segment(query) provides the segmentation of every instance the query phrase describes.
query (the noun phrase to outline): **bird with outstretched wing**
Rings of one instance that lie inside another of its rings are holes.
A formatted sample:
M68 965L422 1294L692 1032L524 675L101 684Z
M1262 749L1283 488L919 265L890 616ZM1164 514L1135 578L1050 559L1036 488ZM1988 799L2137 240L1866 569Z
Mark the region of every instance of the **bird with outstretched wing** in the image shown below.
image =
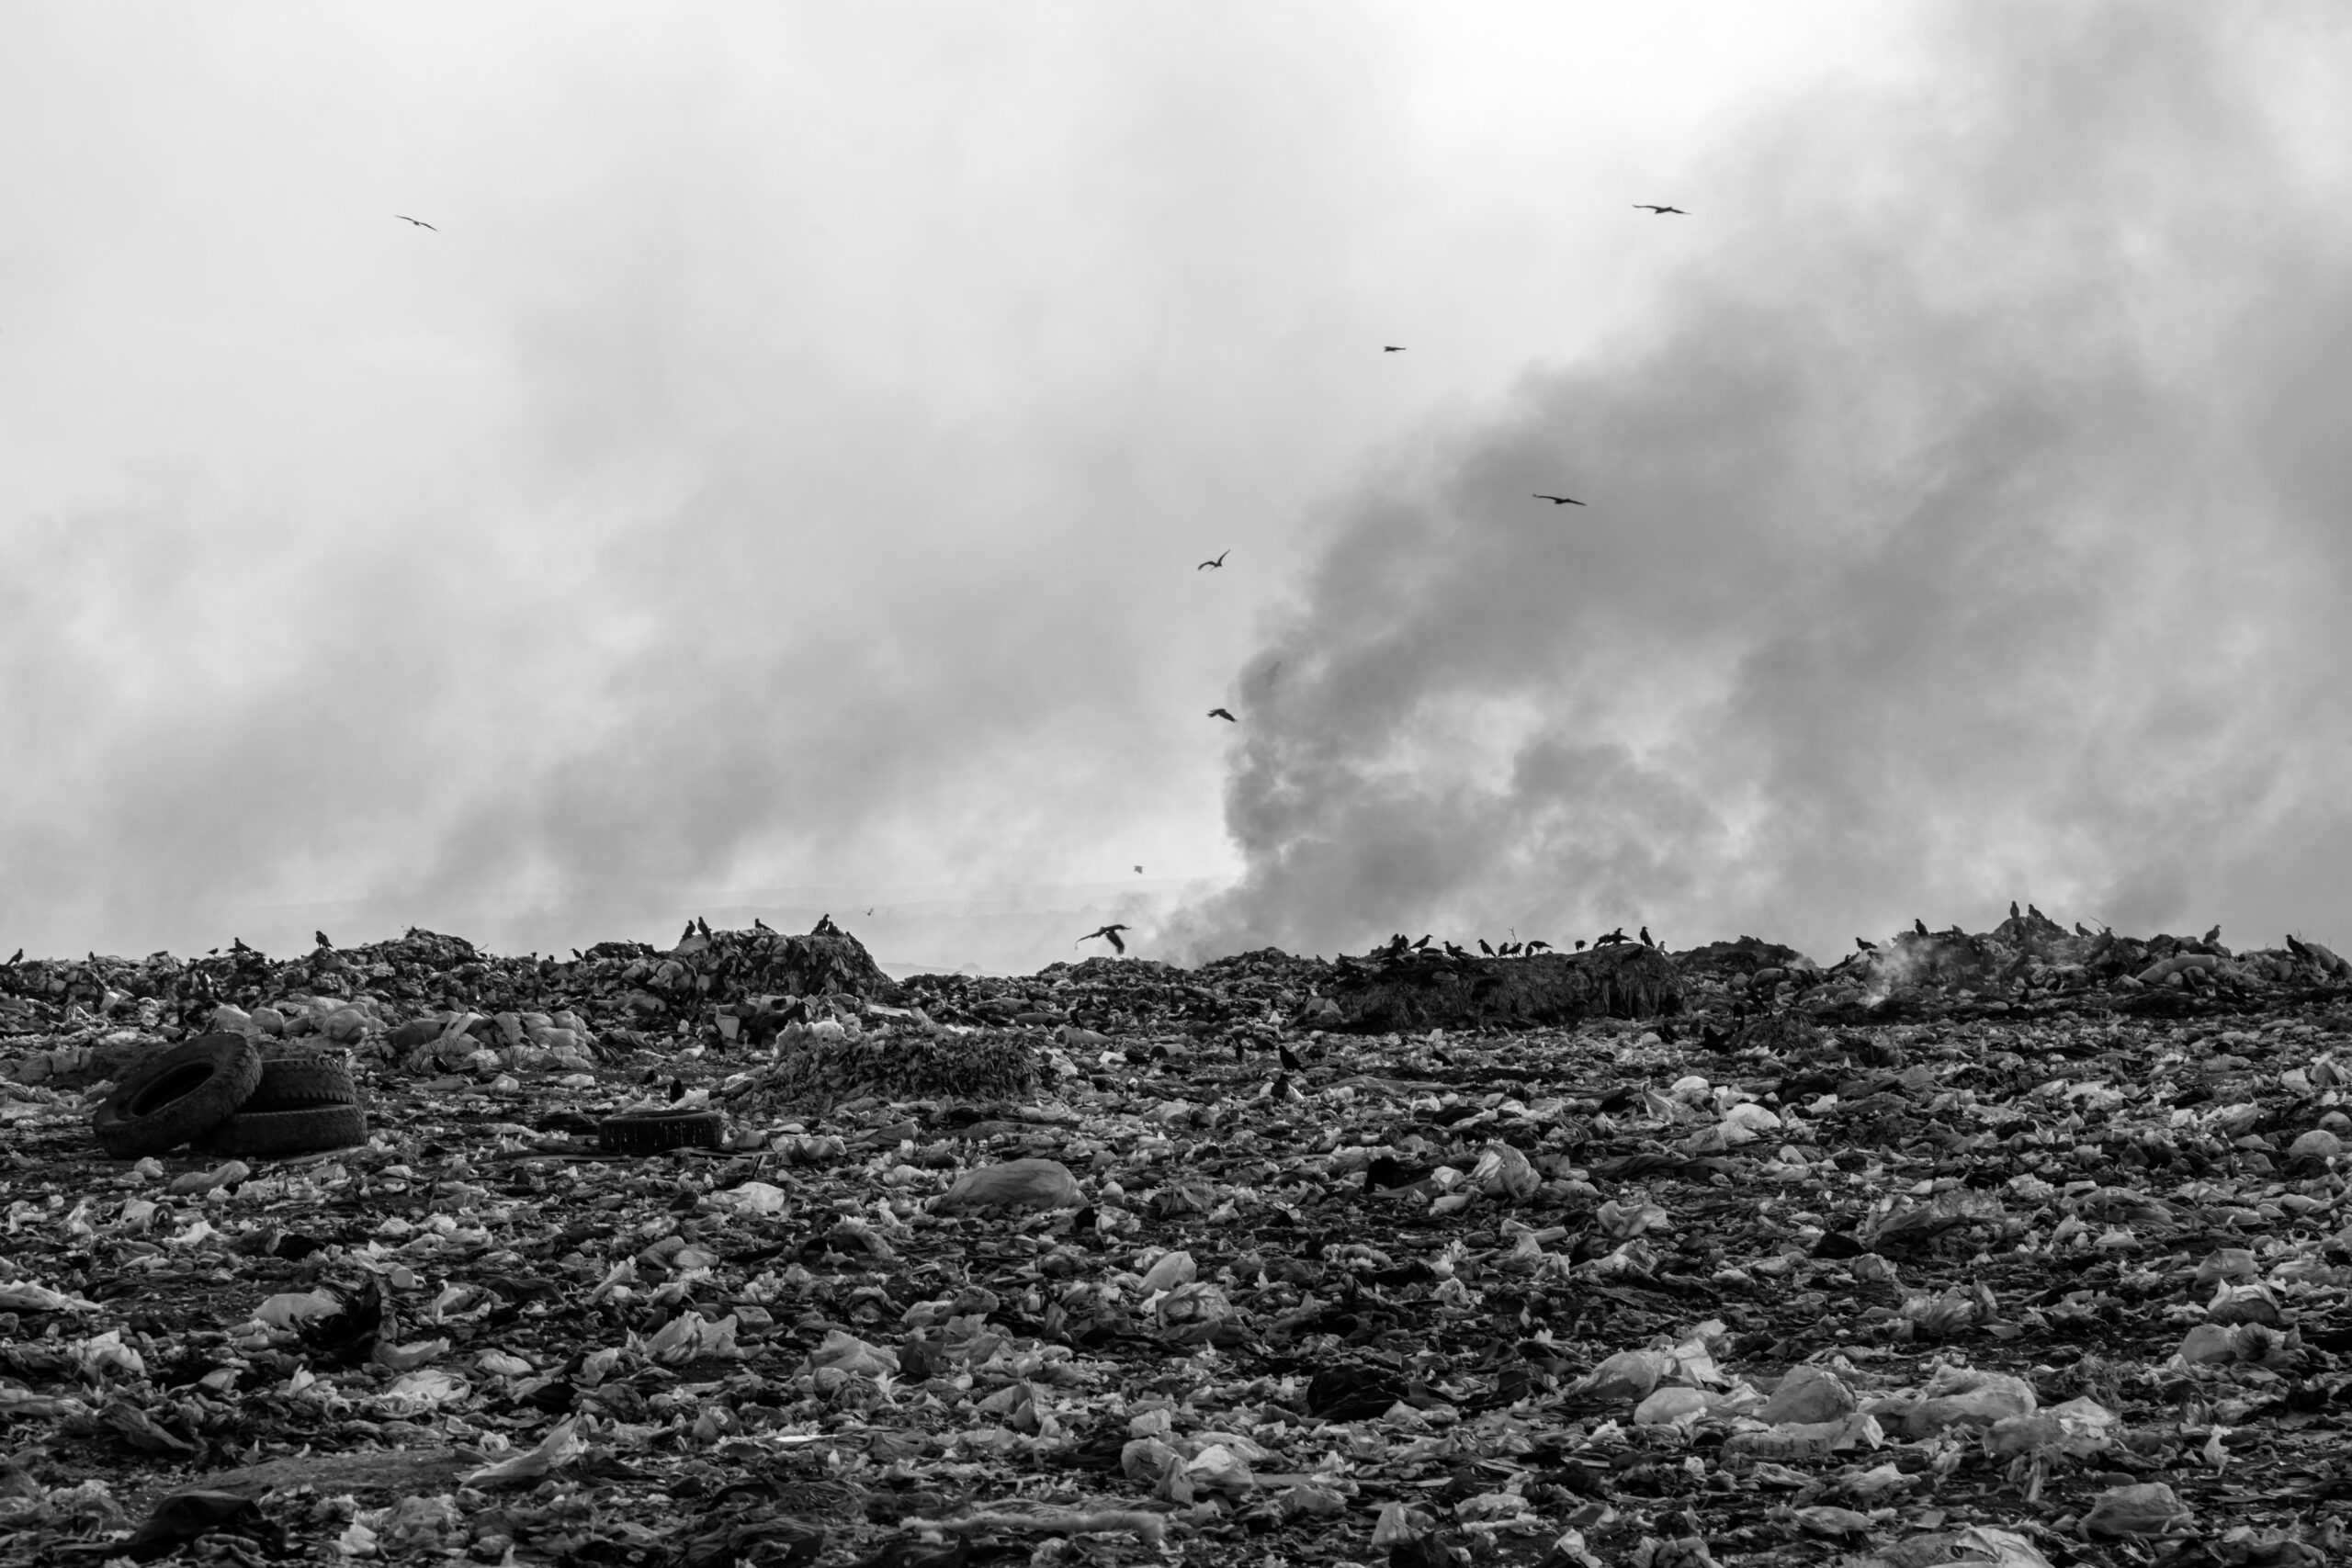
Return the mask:
M1124 954L1125 944L1120 933L1131 928L1125 924L1108 924L1078 940L1073 945L1082 944L1086 941L1105 938L1110 941L1115 952Z

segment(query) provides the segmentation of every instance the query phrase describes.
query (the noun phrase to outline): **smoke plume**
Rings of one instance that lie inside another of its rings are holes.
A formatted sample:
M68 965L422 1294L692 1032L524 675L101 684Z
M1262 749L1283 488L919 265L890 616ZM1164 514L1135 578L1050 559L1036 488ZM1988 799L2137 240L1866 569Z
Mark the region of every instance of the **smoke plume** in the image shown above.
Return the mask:
M1532 368L1498 411L1442 433L1333 507L1327 544L1238 680L1245 737L1226 788L1227 823L1248 863L1240 884L1175 919L1162 943L1192 958L1272 942L1299 952L1356 947L1399 929L1555 940L1641 921L1675 946L1752 931L1825 955L1912 919L1988 925L2014 897L2067 920L2230 927L2240 942L2340 927L2345 883L2352 490L2352 282L2342 191L2352 40L2336 13L2005 5L1944 12L1915 81L1793 104L1758 119L1671 200L1690 216L1621 215L1630 237L1668 222L1705 231L1607 352Z

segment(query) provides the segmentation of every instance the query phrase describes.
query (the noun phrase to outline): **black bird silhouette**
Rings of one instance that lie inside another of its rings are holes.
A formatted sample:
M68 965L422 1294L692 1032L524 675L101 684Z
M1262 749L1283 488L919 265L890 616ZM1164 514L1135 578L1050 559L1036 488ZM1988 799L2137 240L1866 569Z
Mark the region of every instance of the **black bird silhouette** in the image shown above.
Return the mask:
M1215 718L1222 718L1229 722L1238 723L1237 718L1227 709L1222 706L1211 709L1206 716Z
M1230 551L1229 547L1215 558L1202 562L1196 568L1196 571L1201 570L1220 569Z
M1144 871L1144 867L1138 864L1134 867L1136 874L1142 874Z
M2079 921L2075 921L2073 927L2074 932L2079 937L2086 939L2094 935Z
M695 924L700 934L707 938L712 937L713 933L706 919L698 916L695 919Z
M1107 938L1118 953L1125 953L1125 943L1119 933L1131 928L1125 924L1108 924L1079 939L1075 945L1098 938Z
M2036 907L2029 902L2026 906L2027 917L2030 920L2040 921L2045 919Z
M393 215L397 218L416 226L422 227L437 231L435 226L423 220L405 215Z
M1303 1070L1304 1064L1288 1044L1278 1042L1278 1055L1282 1066L1285 1071L1294 1072Z
M2019 908L2017 901L2011 900L2008 907L2008 912L2010 919L2016 919L2019 918Z
M1923 920L1915 917L1914 928L1916 934L1921 937L1925 937L1930 934Z
M1477 940L1477 944L1482 954L1491 957L1496 955L1495 951L1484 938Z
M1643 945L1655 947L1656 945L1645 925L1639 929L1639 940Z
M865 913L866 917L871 917L874 913L874 908L870 907L865 909Z
M1532 939L1524 944L1527 952L1532 953L1539 949L1550 950L1551 945L1548 942L1542 939Z
M766 926L763 919L755 915L752 927L757 931L764 932L771 931L772 928Z
M2217 923L2203 937L2203 942L2210 944L2218 942L2222 927Z
M1404 345L1384 345L1383 353L1390 353L1406 351Z
M1586 939L1577 939L1574 943L1574 949L1577 951L1583 951L1588 945Z
M681 944L693 938L696 935L695 921L691 919L685 923L681 939Z
M1425 933L1422 937L1408 945L1416 951L1425 950L1432 939L1430 934Z
M314 931L315 944L320 948L332 948L333 944L327 935L322 931Z
M1878 951L1876 944L1858 936L1855 941L1858 951L1868 953Z
M1649 210L1655 215L1689 215L1685 210L1669 205L1647 204L1638 203L1634 205L1636 209Z
M1564 504L1573 504L1583 506L1587 504L1573 498L1545 494L1536 494L1532 498L1548 501L1555 505Z

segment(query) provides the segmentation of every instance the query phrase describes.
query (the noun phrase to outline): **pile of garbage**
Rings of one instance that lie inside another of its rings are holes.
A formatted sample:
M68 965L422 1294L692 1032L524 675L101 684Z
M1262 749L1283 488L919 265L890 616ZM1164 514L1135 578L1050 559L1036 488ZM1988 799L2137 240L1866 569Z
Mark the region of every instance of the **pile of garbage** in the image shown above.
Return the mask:
M1647 943L1303 959L1266 950L1193 968L1100 957L1021 977L880 976L845 932L690 931L670 950L609 942L566 959L497 957L434 933L276 963L251 953L10 965L0 1065L8 1242L0 1268L0 1568L98 1560L595 1562L915 1568L1017 1560L1599 1564L2319 1564L2342 1558L2352 1489L2352 985L2326 948L2060 931L2028 915L1986 933L1910 931L1825 966L1754 938L1673 954ZM367 1111L351 1141L235 1156L213 1144L263 1093ZM1495 998L1557 962L1560 976L1627 979L1564 1022L1504 1029ZM1473 1020L1373 1029L1363 1004L1385 993Z

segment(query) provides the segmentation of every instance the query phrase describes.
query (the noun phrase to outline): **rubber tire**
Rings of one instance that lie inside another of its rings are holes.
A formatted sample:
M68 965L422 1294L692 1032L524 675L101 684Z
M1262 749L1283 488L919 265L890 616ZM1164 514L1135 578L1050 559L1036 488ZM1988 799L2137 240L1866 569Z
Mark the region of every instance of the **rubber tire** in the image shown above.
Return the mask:
M669 1110L627 1113L601 1120L598 1128L599 1147L613 1153L652 1154L683 1147L718 1148L722 1142L725 1118L720 1111L703 1110Z
M269 1156L350 1146L365 1143L369 1135L365 1113L357 1105L331 1103L283 1110L236 1113L219 1124L202 1143L207 1153Z
M93 1113L93 1134L106 1152L117 1158L132 1159L164 1153L208 1134L232 1116L246 1100L260 1079L263 1064L259 1051L243 1035L224 1032L200 1035L160 1055L133 1070Z
M302 1109L314 1106L359 1103L358 1090L348 1070L340 1061L307 1054L266 1058L257 1086L239 1111L243 1114Z

